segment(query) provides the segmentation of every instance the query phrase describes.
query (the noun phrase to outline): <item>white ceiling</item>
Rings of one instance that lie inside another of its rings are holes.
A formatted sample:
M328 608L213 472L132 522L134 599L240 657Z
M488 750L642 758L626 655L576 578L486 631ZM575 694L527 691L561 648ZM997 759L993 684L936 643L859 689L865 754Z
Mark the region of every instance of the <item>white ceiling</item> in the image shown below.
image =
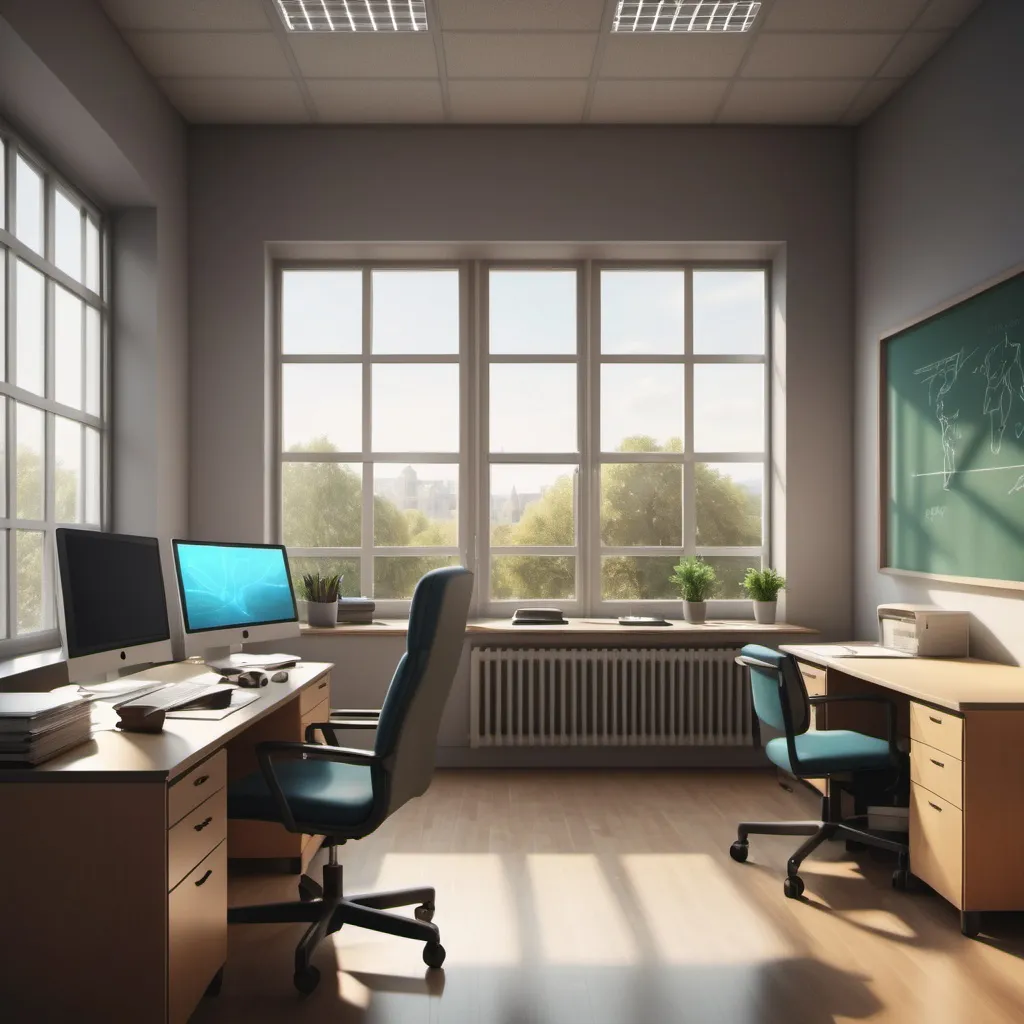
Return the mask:
M608 32L616 0L427 0L430 32L422 34L293 34L285 31L272 0L99 0L145 66L187 120L198 123L676 123L857 124L869 115L933 54L981 0L765 0L753 31L743 35L613 35Z

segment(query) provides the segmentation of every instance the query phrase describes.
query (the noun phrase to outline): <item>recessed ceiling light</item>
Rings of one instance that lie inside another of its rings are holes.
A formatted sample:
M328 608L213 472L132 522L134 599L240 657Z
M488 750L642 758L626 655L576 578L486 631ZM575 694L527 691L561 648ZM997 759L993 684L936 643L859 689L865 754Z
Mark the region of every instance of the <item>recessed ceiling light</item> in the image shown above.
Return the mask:
M673 0L620 0L616 8L612 31L620 33L708 33L745 32L751 28L761 6L760 2L749 0L693 0L689 2L677 2Z
M298 32L414 32L427 30L426 0L277 0L277 6L287 30Z

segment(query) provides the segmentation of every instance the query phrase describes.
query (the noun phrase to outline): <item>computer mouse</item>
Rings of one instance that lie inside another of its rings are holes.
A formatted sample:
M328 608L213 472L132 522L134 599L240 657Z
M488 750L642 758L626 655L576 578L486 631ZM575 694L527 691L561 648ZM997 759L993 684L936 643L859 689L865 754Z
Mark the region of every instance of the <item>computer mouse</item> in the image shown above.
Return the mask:
M272 682L287 682L289 679L289 673L286 671L277 671L270 677Z
M238 686L245 688L257 688L267 685L268 678L265 673L258 670L249 670L239 674L236 680Z

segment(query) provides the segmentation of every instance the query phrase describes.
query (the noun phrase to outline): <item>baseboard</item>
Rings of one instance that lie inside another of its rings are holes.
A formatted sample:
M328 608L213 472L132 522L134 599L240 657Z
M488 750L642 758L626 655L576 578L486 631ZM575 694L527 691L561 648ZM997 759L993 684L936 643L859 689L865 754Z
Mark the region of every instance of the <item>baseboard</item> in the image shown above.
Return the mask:
M437 748L436 766L444 768L737 768L764 768L768 763L761 749L749 747L649 747L627 748L612 747L562 748L478 748L450 746Z

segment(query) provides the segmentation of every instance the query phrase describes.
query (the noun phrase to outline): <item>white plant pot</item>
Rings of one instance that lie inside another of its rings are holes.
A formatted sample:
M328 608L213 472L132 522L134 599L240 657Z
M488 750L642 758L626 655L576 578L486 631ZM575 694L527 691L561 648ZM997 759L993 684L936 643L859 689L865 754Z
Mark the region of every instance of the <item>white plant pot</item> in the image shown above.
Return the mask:
M698 602L683 600L684 616L686 622L693 624L702 624L706 621L707 601Z
M753 605L755 621L759 624L775 624L776 620L777 605L777 601L761 601L753 600Z
M315 602L307 601L307 622L312 627L332 627L337 625L337 618L338 614L337 601L325 602Z

